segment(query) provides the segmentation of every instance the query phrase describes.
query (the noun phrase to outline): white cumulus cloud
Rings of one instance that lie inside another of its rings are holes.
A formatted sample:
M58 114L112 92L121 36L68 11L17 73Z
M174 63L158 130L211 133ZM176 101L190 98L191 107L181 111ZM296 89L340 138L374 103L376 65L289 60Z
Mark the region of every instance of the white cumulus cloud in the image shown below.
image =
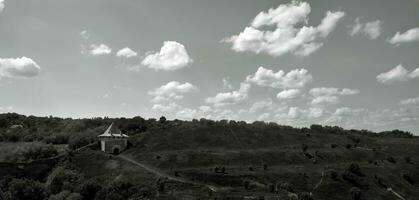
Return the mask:
M193 62L193 61L189 56L184 45L179 43L175 41L165 41L159 52L149 54L142 60L142 64L150 68L157 70L173 71L185 67L189 64Z
M404 100L401 101L400 104L405 105L419 105L419 96L415 98L411 98Z
M247 76L246 81L250 83L253 83L260 86L276 88L284 89L295 88L301 88L312 81L313 79L312 75L308 73L307 69L296 69L289 71L291 72L285 73L282 69L275 73L273 70L267 69L263 67L259 67L255 74Z
M152 91L149 91L149 95L153 95L154 97L151 102L156 102L169 101L178 100L183 98L185 93L187 93L198 90L197 89L197 87L188 82L182 83L175 81L171 81L166 84L159 87Z
M241 83L239 90L228 92L218 93L216 96L207 98L206 101L208 103L212 104L217 107L226 105L230 105L239 103L246 99L248 95L248 93L250 89L250 84L246 83Z
M394 68L386 72L384 72L378 75L377 76L376 78L378 82L385 84L390 84L397 81L406 81L415 78L419 77L419 67L414 70L415 71L410 72L404 68L400 63L399 65L398 65Z
M312 99L311 104L337 104L340 100L339 96L345 96L358 94L360 90L346 88L342 89L331 87L321 87L319 88L312 88L309 92L310 95L313 96L313 101Z
M398 32L391 38L387 40L390 44L397 45L399 45L403 43L407 43L417 41L419 41L419 27L418 27L407 30L403 33Z
M34 61L30 58L24 57L20 57L22 58L0 58L0 79L1 77L14 78L27 78L34 77L38 75L41 69L39 65Z
M256 102L250 107L249 112L251 113L255 113L265 109L272 109L274 106L273 101L270 99L266 99L268 100L264 100Z
M93 44L88 48L90 48L88 54L89 52L89 55L95 56L102 55L106 55L111 53L111 48L104 44L96 45L97 44Z
M4 4L4 0L0 0L0 12L2 12L5 6Z
M345 14L340 11L335 12L327 11L326 15L318 26L306 26L308 21L308 16L311 12L311 8L309 4L304 2L293 1L287 4L283 4L274 9L272 8L267 11L260 12L246 28L239 34L223 39L222 42L232 43L232 50L239 52L248 51L256 53L266 53L272 56L280 56L287 53L293 53L299 56L306 56L318 50L323 44L322 40L328 36L334 29L339 21Z
M379 20L364 23L360 23L359 18L356 18L355 23L355 24L350 27L349 35L354 36L359 34L363 34L367 36L371 39L377 39L381 34L381 30L382 22Z
M287 89L285 90L284 90L278 93L276 97L279 99L283 100L284 99L293 99L299 96L301 92L299 89Z
M117 57L121 57L128 58L135 57L139 54L128 47L124 47L126 48L123 48L119 50L118 51L116 54Z

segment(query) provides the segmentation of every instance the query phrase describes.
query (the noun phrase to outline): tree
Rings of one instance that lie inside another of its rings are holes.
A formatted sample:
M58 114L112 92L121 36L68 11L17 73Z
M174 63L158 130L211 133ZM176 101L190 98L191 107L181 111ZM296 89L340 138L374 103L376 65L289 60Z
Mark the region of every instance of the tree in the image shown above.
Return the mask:
M71 192L75 191L77 185L80 185L83 181L83 175L78 172L79 171L64 169L56 174L49 186L49 189L52 194L56 194L60 192L61 191L67 190Z
M83 200L90 200L94 199L98 191L102 189L102 187L100 183L97 180L91 179L84 182L83 183L79 188L78 190L81 195Z
M159 120L160 123L165 123L167 121L166 117L162 116L161 116Z
M28 179L13 179L9 184L9 191L13 200L29 200L27 199L36 200L44 200L46 197L46 193L43 184L37 181L32 180Z

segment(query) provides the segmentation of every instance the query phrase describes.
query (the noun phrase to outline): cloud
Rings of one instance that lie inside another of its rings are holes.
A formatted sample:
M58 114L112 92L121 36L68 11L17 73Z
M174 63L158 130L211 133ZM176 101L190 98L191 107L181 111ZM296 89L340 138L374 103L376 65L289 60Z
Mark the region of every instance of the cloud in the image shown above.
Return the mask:
M1 77L14 78L29 78L34 77L38 75L41 69L39 65L34 61L30 58L24 57L20 57L22 58L0 58L0 79Z
M310 108L306 109L302 109L298 107L290 107L288 110L288 111L286 116L282 116L283 119L287 119L287 118L299 121L301 121L318 118L322 116L324 113L324 112L323 108L315 107Z
M411 98L404 100L403 100L399 103L402 105L419 105L419 96L415 98Z
M348 126L352 126L355 124L354 120L355 122L354 118L359 118L360 115L364 113L365 115L367 111L363 109L355 109L347 107L340 107L342 108L337 108L333 114L328 118L325 121L325 123L329 124L342 125Z
M127 47L120 49L116 54L117 57L121 57L128 58L135 57L139 54L138 53L134 51Z
M152 91L147 92L149 95L153 95L154 97L151 102L157 102L172 101L182 99L184 94L198 90L197 87L188 82L183 83L183 84L176 81L171 81L166 84L159 87Z
M271 8L266 12L260 12L253 20L241 33L223 39L221 42L232 43L232 50L239 52L243 52L248 51L256 53L266 53L272 56L280 56L287 53L293 53L299 56L306 56L318 50L324 44L320 41L325 38L333 31L336 26L338 21L345 15L342 11L334 12L327 11L326 15L318 26L304 26L308 21L308 16L311 12L311 8L309 4L305 2L292 1L291 3L279 5L276 9Z
M301 92L299 89L286 89L288 90L284 90L278 93L276 97L279 99L283 100L286 99L293 99L299 96Z
M167 104L155 104L152 106L152 110L156 110L162 112L171 112L177 109L181 108L179 105L173 102L171 102Z
M235 91L220 93L213 97L206 98L206 102L212 104L217 107L228 105L236 104L241 102L247 98L249 90L250 90L250 84L246 83L241 83L239 90Z
M185 46L175 41L165 41L159 52L155 53L152 53L148 55L142 60L142 64L152 69L159 70L171 71L183 68L189 64L193 62L193 61L189 56L185 48Z
M356 18L355 23L355 24L350 27L350 29L349 34L352 36L359 35L357 34L362 34L369 37L371 39L377 39L381 34L381 28L382 22L379 20L368 22L364 24L363 24L359 22L359 18Z
M302 88L313 80L312 75L308 73L307 69L295 69L285 74L285 73L282 69L275 73L274 71L267 69L263 67L259 67L255 74L247 76L246 82L253 83L260 86L267 87L277 88L281 89L298 88Z
M97 44L94 44L90 45L90 48L88 54L89 52L89 55L95 56L102 55L106 55L111 53L111 48L104 44L96 45Z
M398 32L391 38L387 40L389 43L397 46L403 43L407 43L417 41L419 41L419 27L414 28L410 29L403 33Z
M309 92L310 95L313 96L313 101L312 99L311 104L337 104L340 100L339 96L343 96L354 95L359 93L359 90L346 88L342 89L331 87L322 87L318 88L312 88Z
M0 0L0 12L2 12L5 6L4 4L4 0Z
M317 96L319 97L315 97L312 101L311 104L337 104L339 102L339 98L336 96Z
M356 89L353 89L345 88L341 90L339 88L329 87L321 87L317 88L312 88L308 93L315 97L324 96L344 95L353 95L358 93L360 92Z
M9 111L13 110L13 107L11 106L4 107L0 106L0 112Z
M255 113L265 109L273 109L274 105L272 100L270 99L266 99L268 100L264 100L256 102L250 107L249 112L251 113Z
M379 74L376 78L378 82L385 84L390 84L397 81L406 81L414 78L418 78L419 76L419 67L417 68L413 71L409 73L400 63L399 65L389 71Z
M225 89L229 90L233 89L233 87L230 82L228 77L222 79L223 85L223 89Z
M90 38L90 33L86 30L84 30L79 33L79 34L82 39L87 40Z

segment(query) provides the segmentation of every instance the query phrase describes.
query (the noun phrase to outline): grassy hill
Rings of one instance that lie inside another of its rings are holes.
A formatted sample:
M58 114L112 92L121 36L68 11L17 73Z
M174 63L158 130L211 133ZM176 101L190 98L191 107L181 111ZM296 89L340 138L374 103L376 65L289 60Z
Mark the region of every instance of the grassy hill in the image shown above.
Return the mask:
M1 114L0 119L0 133L2 158L10 158L21 154L4 155L9 153L14 145L36 143L36 147L43 145L52 145L58 149L58 154L69 154L45 176L36 180L45 193L44 197L55 198L66 195L76 199L320 199L325 200L364 199L408 199L415 200L419 195L419 138L407 132L396 130L378 133L365 130L345 130L339 127L334 127L315 125L305 128L295 128L271 123L257 122L251 123L232 121L214 121L205 119L189 121L144 119L140 117L128 119L123 118L65 119L49 117L30 117L14 114ZM122 131L130 136L128 149L119 155L110 155L99 151L97 145L83 151L74 151L70 150L96 141L95 136L103 132L111 122L115 122ZM2 176L0 180L0 188L8 197L19 194L18 180L25 177L10 177ZM31 161L32 156L26 156L24 160ZM10 127L17 124L22 125L20 128ZM35 150L43 153L43 147Z

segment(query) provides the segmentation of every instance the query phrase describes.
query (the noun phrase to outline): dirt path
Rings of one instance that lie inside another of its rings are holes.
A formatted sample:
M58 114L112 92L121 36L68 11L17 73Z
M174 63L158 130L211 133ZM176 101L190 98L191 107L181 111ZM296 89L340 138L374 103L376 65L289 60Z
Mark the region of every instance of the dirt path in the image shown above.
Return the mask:
M391 192L400 199L403 200L407 200L405 198L400 195L400 194L395 191L390 187L391 188L386 188L388 189L386 190Z
M122 159L138 166L160 177L163 177L168 179L171 180L179 182L184 183L195 185L202 186L206 187L215 192L220 191L220 188L216 186L202 183L200 182L189 180L185 178L173 176L154 168L150 167L132 159L125 155L120 154L120 155L117 156Z

